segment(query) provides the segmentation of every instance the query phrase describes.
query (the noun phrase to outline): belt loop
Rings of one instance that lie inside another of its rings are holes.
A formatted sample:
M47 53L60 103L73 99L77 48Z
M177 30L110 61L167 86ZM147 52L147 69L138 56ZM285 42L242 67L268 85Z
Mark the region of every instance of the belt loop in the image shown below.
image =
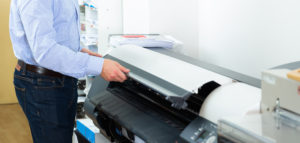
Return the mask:
M21 66L20 64L22 71L22 75L26 75L26 63L24 62L22 62Z
M26 63L21 60L18 60L17 63L21 68L22 72L22 75L25 75L27 70L26 67Z
M24 64L22 68L23 70L22 71L22 75L26 75L26 65Z

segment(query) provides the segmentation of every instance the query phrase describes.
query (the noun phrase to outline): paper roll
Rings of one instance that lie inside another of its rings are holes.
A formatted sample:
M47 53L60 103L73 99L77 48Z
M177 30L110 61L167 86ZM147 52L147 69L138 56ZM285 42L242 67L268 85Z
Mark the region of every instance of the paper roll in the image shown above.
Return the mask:
M241 117L247 113L250 108L252 113L253 110L259 110L259 106L254 106L260 103L261 99L261 89L242 83L238 82L235 83L228 84L220 87L213 91L207 98L203 104L200 111L199 115L215 123L222 117L227 116L241 116ZM253 109L253 107L255 107L258 109Z

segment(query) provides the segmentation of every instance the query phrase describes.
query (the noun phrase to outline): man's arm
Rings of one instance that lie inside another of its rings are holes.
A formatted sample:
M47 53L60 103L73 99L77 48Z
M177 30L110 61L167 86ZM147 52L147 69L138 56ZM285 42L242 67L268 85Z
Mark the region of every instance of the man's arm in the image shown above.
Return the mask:
M97 57L93 56L80 52L73 51L69 48L59 44L56 41L56 32L53 26L53 20L54 18L52 8L53 10L53 0L24 0L19 9L20 15L26 35L29 44L35 60L39 65L48 69L59 72L63 74L78 78L87 75L101 75L104 79L114 81L124 81L126 78L123 72L130 71L124 70L114 62ZM74 10L75 13L75 7Z
M82 48L81 52L86 53L92 56L101 57L102 57L102 55L91 51L91 50L84 48Z
M124 82L127 78L124 73L129 73L130 71L131 70L127 69L118 63L114 61L105 59L103 65L103 70L101 74L101 75L105 80L109 81L113 81ZM101 57L103 56L99 54L91 51L89 49L83 48L82 48L81 52L87 53L92 56Z
M101 75L101 77L108 81L124 82L127 78L125 74L123 73L129 73L130 71L130 70L124 67L118 63L114 61L106 59L104 60L103 69Z

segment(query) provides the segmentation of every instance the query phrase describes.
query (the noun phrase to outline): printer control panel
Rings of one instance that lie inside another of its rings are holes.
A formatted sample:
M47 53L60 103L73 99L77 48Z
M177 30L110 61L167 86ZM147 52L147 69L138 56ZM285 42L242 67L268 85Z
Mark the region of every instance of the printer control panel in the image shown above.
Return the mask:
M193 143L217 143L217 125L201 117L198 117L192 122L188 125L180 135L180 138L186 142Z

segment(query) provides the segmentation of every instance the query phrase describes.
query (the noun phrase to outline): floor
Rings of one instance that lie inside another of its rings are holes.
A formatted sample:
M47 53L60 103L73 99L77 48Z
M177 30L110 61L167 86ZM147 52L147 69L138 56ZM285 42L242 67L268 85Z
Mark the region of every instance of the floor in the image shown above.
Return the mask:
M8 105L0 105L0 143L32 143L32 140L29 126L26 118L19 104L12 104Z
M31 136L30 129L26 118L19 104L10 104L8 105L0 105L0 143L31 143L33 142ZM104 136L100 135L98 135L96 141L98 143L109 143L109 142ZM73 135L73 143L78 143L75 133Z

